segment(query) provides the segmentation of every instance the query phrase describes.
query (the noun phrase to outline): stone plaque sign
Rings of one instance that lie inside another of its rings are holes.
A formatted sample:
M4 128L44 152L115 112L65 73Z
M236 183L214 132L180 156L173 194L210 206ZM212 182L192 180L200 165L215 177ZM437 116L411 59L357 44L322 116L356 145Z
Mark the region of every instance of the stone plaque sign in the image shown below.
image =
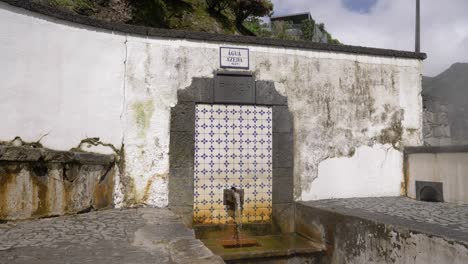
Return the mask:
M218 75L215 80L214 99L216 103L234 103L255 104L255 83L252 76L238 75Z
M220 47L220 64L221 68L228 68L245 69L249 69L249 49L245 48Z

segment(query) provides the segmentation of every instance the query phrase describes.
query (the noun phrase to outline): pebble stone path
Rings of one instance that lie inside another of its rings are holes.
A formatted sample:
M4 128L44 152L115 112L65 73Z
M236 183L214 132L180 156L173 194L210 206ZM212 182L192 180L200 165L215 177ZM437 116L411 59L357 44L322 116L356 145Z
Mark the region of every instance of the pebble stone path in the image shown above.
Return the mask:
M51 264L98 263L102 264L113 263L139 264L152 263L189 263L193 264L204 263L224 263L221 258L215 255L194 237L194 233L183 225L180 219L167 209L161 209L139 208L141 209L110 210L53 218L0 224L0 264L13 264L23 263L34 264Z

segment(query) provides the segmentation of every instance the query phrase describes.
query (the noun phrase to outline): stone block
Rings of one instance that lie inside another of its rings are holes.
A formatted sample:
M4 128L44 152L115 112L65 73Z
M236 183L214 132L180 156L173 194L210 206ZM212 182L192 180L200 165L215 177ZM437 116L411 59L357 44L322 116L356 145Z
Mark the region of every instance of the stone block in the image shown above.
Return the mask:
M170 177L173 178L185 178L192 179L193 181L194 173L193 167L188 167L184 168L170 168Z
M169 179L169 206L189 206L193 205L194 197L194 186L192 178L179 178L173 177Z
M213 79L209 78L194 78L191 85L185 89L178 91L178 100L181 102L209 103L213 103L213 91L214 83Z
M43 151L43 156L44 161L49 162L70 162L74 160L76 158L75 157L74 153L70 152L60 151L56 151L50 150L48 151ZM85 155L84 159L87 160L87 158ZM84 156L80 156L78 157L82 157ZM77 157L79 156L77 155L76 155Z
M283 132L288 133L292 132L293 128L293 117L289 110L287 106L273 106L273 132Z
M450 132L450 127L448 126L438 126L434 128L434 136L437 137L450 137L451 133Z
M424 139L425 143L426 144L430 146L439 146L440 144L440 140L439 138L431 137L430 138L426 138Z
M282 233L290 233L295 231L295 223L294 219L295 215L295 207L294 203L283 203L279 204L273 204L272 211L272 216L274 224L280 229Z
M172 132L193 132L195 124L195 104L190 102L181 102L171 109L171 128L170 128Z
M287 98L278 93L276 89L275 88L274 82L268 81L257 81L256 84L256 102L257 104L266 105L287 105Z
M438 115L434 115L438 118L435 118L434 122L438 123L436 124L444 125L448 125L449 123L449 121L448 114L443 112L439 112L439 113L436 114Z
M112 163L116 161L114 155L106 155L93 153L79 152L74 152L74 161L79 163L82 164L88 164L103 165L107 165Z
M113 199L115 168L102 165L94 165L73 163L64 165L58 162L30 161L10 161L0 163L0 181L9 184L0 184L0 193L6 197L5 204L0 204L0 220L6 220L10 221L54 216L84 212L94 209L103 209L112 207Z
M441 112L445 112L445 113L449 111L449 108L447 104L440 104L440 110Z
M192 227L193 223L193 206L176 206L170 205L170 210L180 217L185 226L190 227Z
M193 133L189 132L171 132L170 139L171 140L170 147L170 168L182 168L193 167L194 161L194 138Z
M424 123L425 122L433 123L434 121L434 114L432 112L428 111L424 111L423 114Z
M293 137L291 133L273 133L273 168L286 168L293 167Z
M293 183L294 181L292 177L273 177L273 193L272 195L273 203L289 203L293 202L294 185Z
M273 178L289 178L293 179L294 177L293 167L288 167L290 168L274 168L273 171Z
M32 148L26 147L18 147L4 146L0 146L0 160L7 161L35 161L39 160L42 155L42 153L41 149Z
M433 131L432 127L427 123L424 123L423 126L423 132L424 138L428 138L433 136Z
M440 146L448 146L455 145L457 144L453 144L453 142L451 138L441 138L439 142Z
M432 104L432 112L438 113L436 112L441 112L441 105L439 101L433 101Z
M254 80L252 76L232 75L217 75L215 79L214 92L214 101L217 103L229 103L250 104L255 104L256 89Z

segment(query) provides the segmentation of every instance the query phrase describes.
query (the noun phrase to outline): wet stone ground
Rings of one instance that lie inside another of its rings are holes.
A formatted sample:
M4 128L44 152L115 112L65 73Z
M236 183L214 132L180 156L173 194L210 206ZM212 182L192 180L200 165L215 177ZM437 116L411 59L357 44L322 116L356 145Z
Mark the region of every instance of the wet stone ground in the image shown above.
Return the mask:
M195 239L194 232L183 225L180 219L167 209L160 209L140 208L142 209L110 210L77 215L21 222L0 224L0 263L16 264L20 263L43 264L102 263L142 263L189 263L193 264L204 263L224 263L221 258L215 255L203 245L201 241Z
M377 198L362 198L340 199L327 200L308 202L303 203L314 207L327 209L376 221L403 226L418 231L430 233L467 242L468 240L468 205L459 205L448 203L435 203L418 201L404 197L381 197Z

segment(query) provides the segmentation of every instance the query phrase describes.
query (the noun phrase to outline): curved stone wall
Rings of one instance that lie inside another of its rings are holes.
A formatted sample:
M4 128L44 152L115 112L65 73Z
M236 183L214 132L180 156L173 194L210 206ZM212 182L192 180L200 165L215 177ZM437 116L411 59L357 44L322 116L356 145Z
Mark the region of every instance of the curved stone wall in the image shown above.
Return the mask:
M405 145L421 145L421 61L426 55L403 52L345 46L332 46L307 43L160 30L122 25L117 26L59 12L53 13L27 1L1 1L0 6L0 77L2 81L0 96L0 112L7 113L1 123L0 138L6 144L18 137L27 142L38 142L46 147L61 150L75 149L120 155L121 175L116 178L115 202L119 205L145 204L155 206L166 206L168 202L170 119L170 109L177 104L177 91L189 87L195 78L212 78L219 67L219 47L224 46L250 48L250 70L260 80L273 82L278 93L288 98L288 107L294 118L294 171L295 199L302 200L348 197L399 195L403 176L401 148ZM47 16L35 12L51 14Z

